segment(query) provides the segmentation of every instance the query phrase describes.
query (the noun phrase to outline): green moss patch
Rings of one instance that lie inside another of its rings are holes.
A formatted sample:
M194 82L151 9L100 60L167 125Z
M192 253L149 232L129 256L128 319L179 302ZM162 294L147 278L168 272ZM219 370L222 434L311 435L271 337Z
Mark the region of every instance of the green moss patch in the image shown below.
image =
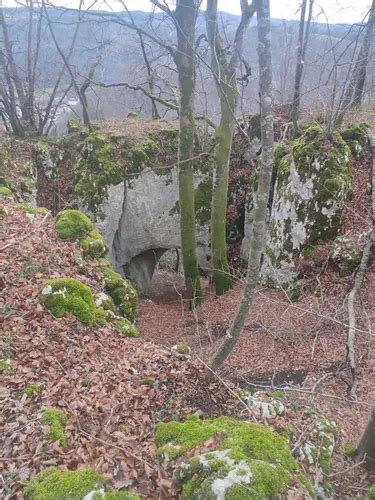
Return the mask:
M67 437L65 433L65 429L67 422L67 417L65 413L61 410L57 408L46 408L41 414L42 421L50 425L50 430L48 434L46 434L45 438L54 442L58 442L61 447L64 448L67 446L68 442Z
M88 495L94 500L139 500L139 496L130 492L119 492L105 491L105 483L99 474L94 469L83 469L76 471L61 471L54 467L50 467L39 472L28 485L24 488L23 493L26 500L83 500Z
M288 487L293 481L297 481L298 467L289 449L285 438L276 434L265 426L224 417L211 420L201 420L193 416L182 422L158 423L155 436L159 454L165 459L174 459L195 448L216 436L222 437L215 451L201 454L182 462L177 469L176 476L181 486L183 498L236 499L274 498Z
M375 484L374 484L370 487L369 491L369 495L368 493L369 500L375 500Z
M62 317L68 314L72 314L84 323L90 325L94 323L96 312L96 308L93 296L89 287L74 278L58 278L46 281L43 286L40 295L40 301L51 313L54 317Z
M12 191L8 188L4 186L0 186L0 196L7 197L12 197L13 195Z
M41 383L33 383L26 386L23 391L27 396L31 397L35 395L40 394L43 390L43 384Z
M132 285L126 280L121 277L121 275L106 267L103 272L104 276L104 283L105 291L112 299L117 309L118 313L133 323L136 317L138 302L138 296L136 291Z
M105 240L88 217L80 211L68 209L59 213L56 218L56 230L59 236L63 239L71 241L75 241L79 243L84 254L93 258L102 257L108 252L108 246Z

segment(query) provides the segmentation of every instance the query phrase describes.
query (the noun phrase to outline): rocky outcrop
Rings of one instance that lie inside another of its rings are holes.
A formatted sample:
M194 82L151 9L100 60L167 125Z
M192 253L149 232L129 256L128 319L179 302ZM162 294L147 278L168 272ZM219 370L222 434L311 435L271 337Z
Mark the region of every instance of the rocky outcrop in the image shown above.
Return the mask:
M108 199L103 205L104 219L97 224L111 246L110 259L114 267L132 280L143 295L149 295L151 288L152 277L156 264L167 249L180 248L181 244L178 208L178 192L177 169L174 169L167 177L159 175L152 171L146 171L130 181L126 181L109 189ZM199 265L206 270L209 265L209 229L208 224L198 224L197 240ZM206 179L204 175L196 177L196 188Z
M179 210L178 168L176 164L177 157L178 131L167 124L161 124L157 130L143 131L143 137L129 138L129 133L89 134L81 144L81 153L76 166L75 193L83 208L89 211L96 220L96 225L109 244L109 258L114 269L131 280L142 295L148 295L151 290L151 283L155 267L162 255L169 249L177 249L181 247ZM211 188L211 178L208 167L203 160L195 165L197 241L199 266L203 269L208 269L210 257L209 216Z
M276 154L276 177L273 194L270 198L270 215L266 253L262 271L263 278L278 283L292 281L295 276L294 259L307 255L323 242L333 240L338 232L342 210L351 193L351 178L350 149L337 132L329 141L320 126L311 126L293 144L289 154L277 147ZM245 235L242 250L244 258L247 253L251 231L252 215L250 209L246 216Z

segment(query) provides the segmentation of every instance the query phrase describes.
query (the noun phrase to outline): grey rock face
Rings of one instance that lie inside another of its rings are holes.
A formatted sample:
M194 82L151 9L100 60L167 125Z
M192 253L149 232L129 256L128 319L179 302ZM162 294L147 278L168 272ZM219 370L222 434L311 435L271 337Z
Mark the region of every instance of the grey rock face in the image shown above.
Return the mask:
M291 281L297 276L293 265L296 258L303 257L305 252L312 252L321 242L333 240L338 232L342 210L351 193L350 150L338 135L335 145L321 143L321 135L311 138L307 135L299 139L292 153L283 157L280 163L275 183L266 243L266 252L262 269L262 278L266 281L270 280L276 283L286 283ZM252 225L252 206L250 205L245 217L245 235L241 249L242 257L246 259L249 249ZM311 143L316 149L312 150Z
M110 259L114 268L134 282L141 294L146 295L150 293L153 273L156 265L162 255L169 249L180 248L181 244L180 233L180 224L178 210L178 187L177 168L167 175L159 175L151 170L146 170L130 181L125 181L119 185L110 187L108 199L103 203L104 220L97 223L98 228L109 243L110 249ZM209 268L210 251L209 224L203 225L197 224L197 245L199 266L203 269ZM202 182L204 176L196 176L196 187Z

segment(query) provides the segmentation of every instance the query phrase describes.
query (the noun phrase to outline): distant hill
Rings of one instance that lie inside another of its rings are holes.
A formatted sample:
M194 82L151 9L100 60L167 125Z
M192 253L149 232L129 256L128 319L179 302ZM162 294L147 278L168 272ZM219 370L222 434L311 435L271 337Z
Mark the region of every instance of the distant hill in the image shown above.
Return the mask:
M81 81L96 57L101 46L101 63L96 72L94 79L105 83L126 82L133 84L146 84L147 79L138 37L134 31L121 24L130 21L128 14L92 11L82 13L81 24L71 62L77 81ZM346 77L359 28L343 24L324 24L313 22L311 28L310 43L307 49L303 106L326 106L332 100L332 90L335 86L339 89ZM294 75L298 25L298 21L272 19L274 85L276 102L285 103L290 98ZM106 90L96 88L91 97L97 118L120 116L132 110L148 115L150 109L148 100L138 93L124 89ZM62 66L61 59L56 50L44 19L42 26L42 39L40 61L38 68L38 84L40 96L53 85L58 71ZM258 110L257 60L256 45L256 20L253 18L245 39L244 57L252 69L252 75L246 85L241 90L244 112ZM163 97L170 95L170 86L175 87L176 77L170 56L162 52L155 42L145 39L147 53L154 71L156 83ZM12 9L4 9L18 64L21 69L25 67L26 55L28 12L26 8L19 7ZM131 14L135 23L167 44L175 45L175 32L172 23L162 14L151 14L135 10ZM48 10L57 39L64 53L68 53L78 17L77 11L56 8ZM216 99L212 79L207 68L201 62L197 77L197 108L206 110L210 115L215 116ZM229 40L233 36L240 17L223 11L220 15L222 28ZM204 16L201 12L197 22L197 36L206 32ZM368 70L370 86L374 84L375 64L373 57ZM202 58L209 61L207 46L203 41L199 49ZM338 72L331 72L335 59L339 61ZM65 74L66 83L70 80Z

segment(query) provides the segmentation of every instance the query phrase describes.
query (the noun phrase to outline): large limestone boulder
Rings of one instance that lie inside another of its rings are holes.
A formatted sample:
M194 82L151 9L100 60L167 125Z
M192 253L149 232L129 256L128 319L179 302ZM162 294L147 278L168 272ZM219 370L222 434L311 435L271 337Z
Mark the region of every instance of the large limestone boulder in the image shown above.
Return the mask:
M108 200L103 204L104 220L98 224L111 247L111 261L115 268L136 283L138 290L144 295L148 295L151 290L152 277L156 265L162 255L169 249L181 248L180 227L178 208L178 188L177 169L173 169L167 177L159 175L153 171L146 170L130 182L125 180L121 185L110 188ZM197 219L197 236L198 258L200 268L208 269L210 252L209 241L209 224L200 224ZM195 183L198 190L201 183L205 181L205 175L196 176Z
M178 173L177 160L178 130L167 123L150 123L137 121L137 128L142 125L143 129L132 136L131 127L125 132L90 133L80 145L80 155L76 166L75 193L83 209L88 210L96 221L96 225L109 244L109 259L116 270L133 281L142 295L150 294L153 272L160 258L167 250L181 247L180 230ZM199 265L204 270L209 267L210 253L209 218L209 210L211 199L211 178L209 165L201 160L195 165L196 213L198 257Z
M267 248L262 270L263 279L278 283L291 281L295 277L294 260L309 254L324 241L334 240L338 232L342 210L351 193L351 178L350 149L337 132L329 140L320 126L315 125L308 128L302 136L294 141L291 150L288 154L280 148L276 148L276 179L272 198L270 198L270 217L266 244ZM252 221L252 209L246 215L245 236L242 247L242 253L245 258L248 252Z

